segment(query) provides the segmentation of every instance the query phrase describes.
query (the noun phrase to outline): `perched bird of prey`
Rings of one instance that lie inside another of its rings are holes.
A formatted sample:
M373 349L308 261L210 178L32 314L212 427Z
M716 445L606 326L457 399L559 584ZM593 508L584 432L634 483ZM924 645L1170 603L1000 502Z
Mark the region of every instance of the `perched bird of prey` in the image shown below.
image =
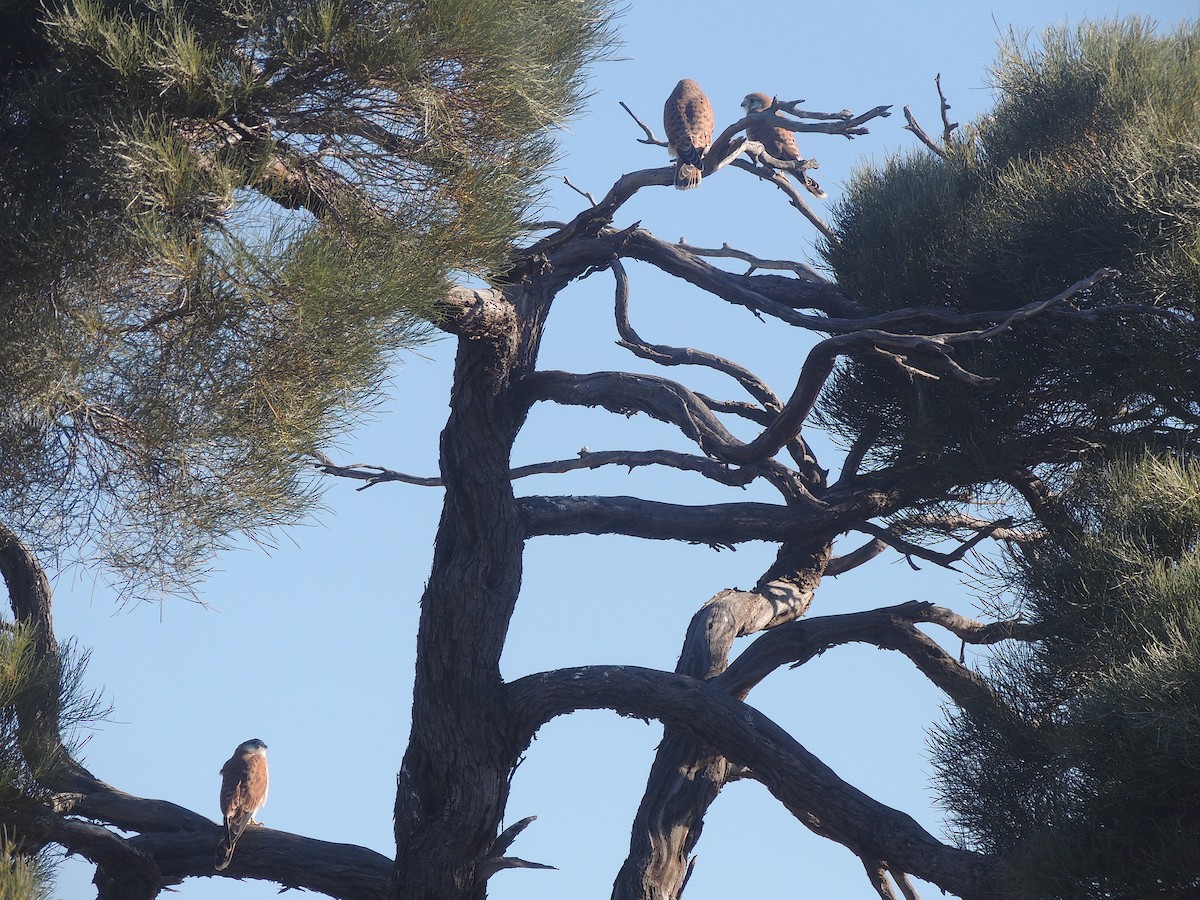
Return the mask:
M266 754L267 745L258 739L251 739L239 745L231 757L221 768L222 783L220 793L220 804L226 831L218 844L214 867L221 872L230 864L237 841L248 824L256 824L254 817L265 804L268 792L268 770Z
M701 183L703 155L712 143L714 118L710 101L696 82L690 79L682 79L676 86L664 105L664 127L668 142L668 151L676 161L674 185L677 189L685 190L697 187Z
M796 144L793 132L784 128L760 121L751 123L746 130L746 135L749 140L760 143L768 155L783 162L801 161L804 159L800 154ZM773 98L761 92L747 94L741 104L747 115L766 111L772 108L775 102ZM803 169L789 170L806 189L819 198L824 198L828 195L813 178Z

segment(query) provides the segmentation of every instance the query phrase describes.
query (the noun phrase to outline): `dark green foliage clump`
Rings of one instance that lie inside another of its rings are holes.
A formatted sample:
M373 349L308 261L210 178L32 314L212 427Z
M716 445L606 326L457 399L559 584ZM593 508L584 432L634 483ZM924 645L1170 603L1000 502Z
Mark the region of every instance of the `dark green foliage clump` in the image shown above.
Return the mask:
M1051 536L1012 561L1009 587L1026 618L1047 627L1046 639L998 655L987 676L1001 698L1019 712L1021 725L1003 725L961 710L935 733L934 749L941 799L963 843L1011 859L1019 881L1017 895L1032 898L1106 898L1193 897L1200 891L1200 664L1200 465L1166 457L1119 462L1079 481L1066 496L1066 520Z
M555 150L550 129L580 106L584 68L607 48L608 0L425 0L421 2L226 0L119 2L10 2L0 12L0 373L6 399L0 418L0 519L19 529L39 551L57 553L83 539L145 593L178 585L228 534L293 522L313 504L303 456L325 445L374 402L395 350L425 341L450 277L500 272Z
M1136 433L1148 442L1167 439L1180 412L1195 417L1198 366L1193 323L1200 289L1200 24L1160 34L1149 23L1136 19L1049 31L1035 49L1010 36L994 72L997 107L945 148L945 159L923 150L890 161L880 169L859 172L837 214L837 240L824 251L841 285L869 308L880 311L934 306L968 313L1010 309L1049 298L1101 268L1115 268L1121 276L1073 301L1096 314L1086 321L1049 312L984 343L960 346L956 360L970 372L998 380L984 391L949 379L909 382L887 361L858 361L841 372L823 398L822 421L849 439L865 430L879 429L880 439L868 460L881 465L935 459L980 481L1029 460L1058 461Z

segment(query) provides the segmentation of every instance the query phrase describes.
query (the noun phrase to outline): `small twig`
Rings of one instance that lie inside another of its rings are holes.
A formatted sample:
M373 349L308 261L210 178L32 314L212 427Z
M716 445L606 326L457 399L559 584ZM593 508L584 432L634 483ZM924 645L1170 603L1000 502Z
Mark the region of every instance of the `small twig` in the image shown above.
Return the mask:
M638 139L638 142L649 145L663 147L667 147L668 143L657 138L651 128L644 123L630 108L624 101L619 101L620 105L633 119L642 129L647 137Z
M597 201L593 194L583 190L573 184L567 176L563 176L563 181L568 187L588 200L593 207L597 205Z
M956 572L953 563L960 561L967 553L984 540L994 536L999 530L1010 528L1014 521L1010 518L1005 518L979 528L977 534L949 553L941 553L903 539L893 530L865 522L856 525L855 530L861 531L886 543L907 556L926 560ZM909 559L910 565L917 568Z

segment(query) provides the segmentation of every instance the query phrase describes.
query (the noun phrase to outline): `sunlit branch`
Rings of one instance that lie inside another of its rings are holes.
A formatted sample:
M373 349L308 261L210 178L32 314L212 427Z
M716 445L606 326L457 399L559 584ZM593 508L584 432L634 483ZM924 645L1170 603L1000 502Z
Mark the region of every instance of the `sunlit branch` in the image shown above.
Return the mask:
M758 121L795 132L818 133L841 135L849 139L870 133L865 124L873 119L890 116L891 105L882 105L856 116L847 109L837 113L821 113L799 110L795 108L800 101L776 101L768 111L750 114L732 123L714 139L712 146L716 152L723 152L737 134L743 131L752 123ZM776 109L786 110L794 116L826 120L819 122L802 122L775 113Z
M826 568L825 575L832 577L836 577L862 565L877 557L888 548L888 544L878 539L874 539L846 554L832 558Z
M939 72L935 77L935 82L939 97L941 119L943 124L943 144L949 144L953 137L953 131L958 128L958 123L951 123L948 114L951 107L942 88L941 81L941 76Z

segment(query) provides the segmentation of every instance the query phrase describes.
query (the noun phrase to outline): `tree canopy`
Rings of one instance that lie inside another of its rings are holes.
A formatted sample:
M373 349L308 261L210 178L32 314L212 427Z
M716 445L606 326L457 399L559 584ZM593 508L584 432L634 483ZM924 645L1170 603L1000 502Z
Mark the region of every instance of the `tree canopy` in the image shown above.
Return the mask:
M187 585L232 531L260 533L310 512L315 498L304 474L307 454L324 447L372 406L395 350L422 341L453 276L485 276L503 264L555 149L550 127L577 109L584 90L583 69L607 50L605 3L442 0L435 2L214 3L17 2L5 6L0 27L0 300L6 313L0 372L12 398L0 419L0 518L21 529L38 551L54 555L87 538L138 596Z
M937 732L936 756L942 799L964 843L1013 860L1020 896L1058 898L1108 897L1115 898L1186 897L1200 885L1200 860L1194 842L1198 815L1191 799L1200 735L1197 621L1200 475L1194 458L1150 457L1123 459L1082 476L1062 497L1062 518L1045 538L1028 547L1006 569L1005 600L1045 637L998 654L986 677L1012 714L1000 718L964 708Z

